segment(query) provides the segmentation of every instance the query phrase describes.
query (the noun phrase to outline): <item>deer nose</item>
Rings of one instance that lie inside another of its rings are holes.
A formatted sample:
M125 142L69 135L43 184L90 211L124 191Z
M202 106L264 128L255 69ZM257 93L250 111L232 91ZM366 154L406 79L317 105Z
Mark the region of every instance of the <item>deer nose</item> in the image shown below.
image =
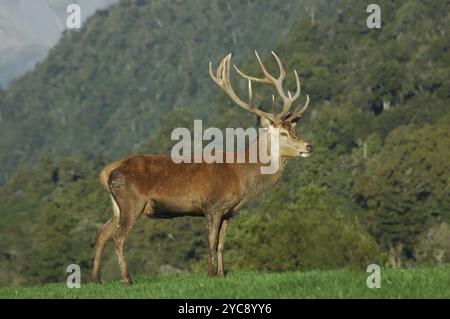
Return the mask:
M310 144L306 144L305 147L308 152L312 152L313 148L314 147Z

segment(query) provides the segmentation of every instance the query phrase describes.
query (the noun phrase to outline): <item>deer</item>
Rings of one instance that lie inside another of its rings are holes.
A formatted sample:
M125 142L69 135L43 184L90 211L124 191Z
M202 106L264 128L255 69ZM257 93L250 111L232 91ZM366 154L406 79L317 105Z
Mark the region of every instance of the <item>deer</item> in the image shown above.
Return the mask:
M206 219L208 247L208 264L207 273L209 277L217 276L224 277L223 251L227 228L230 218L236 215L242 206L251 199L274 187L281 178L288 159L292 157L300 157L305 158L311 155L313 147L300 136L295 128L298 121L309 105L309 96L306 94L306 102L291 111L292 104L300 97L301 89L298 73L294 68L296 91L293 96L290 91L285 92L283 85L286 73L280 58L272 51L271 52L277 63L280 73L278 77L272 76L267 70L257 52L255 51L257 61L264 77L249 76L233 64L234 69L244 79L248 81L249 102L245 102L237 95L231 84L230 76L231 64L231 53L223 58L214 74L211 61L209 64L209 73L213 81L241 108L259 117L260 126L267 135L278 134L279 140L278 160L280 164L278 171L272 174L261 174L260 168L262 164L258 161L254 163L174 163L170 156L158 154L153 155L135 154L107 165L101 172L99 177L102 185L110 194L113 210L112 216L97 232L96 249L91 278L95 282L100 283L101 264L106 242L113 238L123 284L132 284L124 254L124 243L137 218L142 215L152 218L171 218L184 216L201 217ZM264 111L253 103L253 95L252 82L266 84L273 87L281 99L282 107L281 112L276 111L274 94L272 97L273 113ZM248 152L251 145L246 145L243 151Z

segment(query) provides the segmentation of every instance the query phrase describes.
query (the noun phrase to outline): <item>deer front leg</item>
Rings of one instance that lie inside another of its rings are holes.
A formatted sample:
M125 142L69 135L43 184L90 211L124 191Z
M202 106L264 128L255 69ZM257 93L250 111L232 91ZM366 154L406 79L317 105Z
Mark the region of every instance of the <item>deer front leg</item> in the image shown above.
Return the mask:
M218 256L217 260L218 262L218 274L220 277L224 277L223 253L223 252L226 233L228 223L228 219L223 219L220 228L218 244L218 250L217 248Z
M206 217L207 222L208 238L209 257L208 260L208 276L212 277L217 274L217 254L218 238L220 226L222 219L221 215L217 214L216 215L212 214L208 214Z

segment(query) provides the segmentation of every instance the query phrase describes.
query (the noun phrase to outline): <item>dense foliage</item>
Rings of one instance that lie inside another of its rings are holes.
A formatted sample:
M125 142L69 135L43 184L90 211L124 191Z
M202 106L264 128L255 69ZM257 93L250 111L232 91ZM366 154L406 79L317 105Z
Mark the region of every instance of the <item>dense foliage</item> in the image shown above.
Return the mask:
M346 211L344 207L339 207L333 197L327 196L325 188L312 185L299 188L293 201L288 204L280 201L280 196L275 192L264 201L258 208L258 214L244 212L244 220L239 222L231 232L228 244L230 255L230 264L233 269L266 270L274 271L279 270L313 269L336 268L356 266L363 269L373 262L383 263L383 258L374 239L367 233L357 219Z
M206 68L208 59L216 61L228 51L239 52L237 61L247 72L259 72L248 49L274 47L288 69L297 68L302 80L302 88L312 99L310 110L302 120L298 131L316 147L311 158L290 160L282 181L274 190L251 202L241 214L231 221L225 259L228 269L298 270L317 268L359 267L375 262L396 266L449 262L450 190L449 186L450 68L449 4L435 1L381 1L383 28L370 31L365 25L367 4L362 1L337 1L257 1L193 1L188 5L183 1L124 1L110 10L98 12L79 33L68 33L36 71L19 80L8 90L0 93L1 123L1 158L3 179L10 178L0 191L0 284L21 284L63 280L67 263L80 263L86 278L92 261L95 231L111 214L108 196L98 183L97 174L106 162L128 151L168 152L171 146L170 133L173 127L191 127L193 118L204 118L209 127L255 126L255 119L230 103L208 78ZM203 219L180 218L175 220L139 220L132 232L127 247L127 258L134 273L204 270L206 243ZM108 249L104 272L107 279L117 275L118 269L112 249ZM257 97L268 97L269 90L254 86ZM41 152L36 167L30 165ZM264 50L263 59L269 62L269 54ZM290 73L287 83L294 84Z

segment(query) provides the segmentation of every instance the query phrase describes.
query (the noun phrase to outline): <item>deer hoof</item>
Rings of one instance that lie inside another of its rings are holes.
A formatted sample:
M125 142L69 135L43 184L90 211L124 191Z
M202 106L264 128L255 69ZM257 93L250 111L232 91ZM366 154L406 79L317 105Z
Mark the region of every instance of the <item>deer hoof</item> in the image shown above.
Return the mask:
M132 282L131 278L126 278L128 279L123 279L122 282L123 284L127 285L131 285L133 284L133 280Z

